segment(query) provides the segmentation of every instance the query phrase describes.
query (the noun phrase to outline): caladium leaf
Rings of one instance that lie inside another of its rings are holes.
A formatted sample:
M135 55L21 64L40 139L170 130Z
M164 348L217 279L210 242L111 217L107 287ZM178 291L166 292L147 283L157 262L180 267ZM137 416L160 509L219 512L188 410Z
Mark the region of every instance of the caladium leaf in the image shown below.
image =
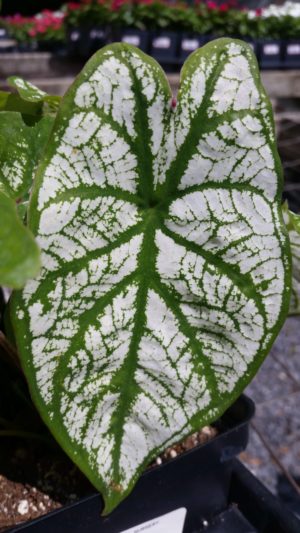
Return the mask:
M27 126L24 122L20 113L8 111L2 111L0 114L0 183L2 187L11 198L20 199L28 194L32 184L36 167L47 142L54 119L49 116L42 118L33 126Z
M25 100L21 98L18 94L4 91L0 91L0 111L9 111L18 112L22 114L23 119L27 121L30 125L36 123L41 118L42 114L43 104L40 102L30 102Z
M1 215L0 234L0 284L12 288L19 288L23 287L26 281L38 274L40 266L40 258L39 249L30 231L24 227L17 214L15 202L0 190L0 211Z
M172 109L170 87L158 63L127 43L103 48L89 62L64 97L44 159L40 165L29 209L29 223L43 251L43 269L39 278L31 282L12 301L12 317L19 351L34 401L57 440L105 497L105 512L109 512L126 496L149 461L168 445L218 417L246 386L261 364L284 321L288 308L290 288L289 246L281 211L281 168L275 145L271 108L260 81L256 61L249 46L241 42L221 38L191 55L183 68L176 110Z
M0 185L10 197L20 200L29 193L32 183L36 167L48 139L54 120L60 98L48 95L30 83L18 77L11 77L8 81L11 86L18 89L19 94L0 92ZM44 108L46 100L55 99L55 114L53 109Z
M61 97L53 95L49 95L44 91L40 89L31 83L18 76L9 77L7 81L9 85L17 90L21 98L27 102L30 102L34 104L42 104L44 109L42 114L53 114L55 115L60 104Z
M47 93L34 85L30 82L27 81L20 77L16 76L10 76L7 81L10 86L15 88L23 99L31 102L42 101L47 97Z
M283 206L284 219L288 229L291 248L292 256L292 288L290 305L289 314L291 315L300 314L300 215L298 215L289 210L286 202Z
M0 284L15 288L21 288L27 280L38 274L40 266L40 256L39 249L30 231L21 225L21 220L25 220L30 190L32 186L35 170L49 136L54 120L51 116L37 117L35 109L28 109L28 105L22 106L17 98L6 100L5 109L16 108L20 111L0 111L0 176L1 210L0 249ZM34 119L34 125L29 126L25 123L21 114L22 110L32 112ZM18 211L13 204L12 199L18 201Z

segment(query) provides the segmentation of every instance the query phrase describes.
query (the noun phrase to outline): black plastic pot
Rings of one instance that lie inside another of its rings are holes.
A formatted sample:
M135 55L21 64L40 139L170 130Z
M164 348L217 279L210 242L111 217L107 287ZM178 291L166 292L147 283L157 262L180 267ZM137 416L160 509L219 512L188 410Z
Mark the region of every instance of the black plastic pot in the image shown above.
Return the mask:
M49 40L45 41L41 41L37 43L37 50L43 52L50 52L56 55L61 55L65 50L65 45L63 42L52 40Z
M233 506L237 505L240 513L251 525L251 529L220 529L215 532L220 531L228 533L248 533L252 532L271 533L300 533L300 520L254 476L236 459L233 462L233 469L229 497L229 501ZM214 530L207 529L205 533L212 533Z
M209 442L191 450L165 464L151 468L144 472L130 496L114 511L108 517L101 517L102 500L99 494L94 494L78 502L11 531L23 531L27 533L116 533L182 508L187 510L184 533L197 532L203 525L203 520L209 520L213 516L227 509L233 464L233 459L247 446L249 422L254 412L254 402L242 395L218 421L219 435Z
M198 48L202 47L205 43L206 41L206 37L198 34L184 33L183 33L180 40L179 52L179 56L180 62L184 62L185 59L194 51Z
M209 519L203 519L201 526L193 530L187 529L186 522L182 533L300 533L300 520L292 513L255 478L238 460L234 459L232 463L232 473L227 504L226 508ZM8 530L12 533L20 531L27 533L44 533L63 532L68 533L82 531L82 533L98 533L112 531L98 526L98 516L93 523L89 520L91 509L91 497L83 502L77 502L77 517L80 517L80 525L81 529L77 529L72 521L74 517L69 514L70 508L56 512L56 523L53 519L54 513L21 527ZM151 532L151 528L147 527L148 523L134 529L134 533ZM180 507L177 511L177 521L183 518L186 510ZM159 529L165 533L174 533L173 527ZM157 523L159 517L151 520L150 524ZM88 524L84 522L87 517Z
M17 47L17 51L23 53L37 52L39 48L38 44L36 41L32 41L32 42L25 43L27 42L22 42L18 43Z
M86 41L88 37L88 31L81 27L71 27L67 29L67 50L68 54L72 57L79 57L79 58L83 57L82 51L85 46Z
M87 27L81 27L75 28L69 28L67 32L67 51L70 56L74 58L85 59L89 58L93 54L99 49L105 45L108 41L108 29L105 27L95 27L91 28Z
M300 37L299 39L295 39L291 40L283 41L282 45L283 47L283 64L284 68L300 68Z
M158 32L154 32L151 37L150 52L151 56L161 63L170 65L179 63L178 53L180 40L180 34L174 31L162 31Z
M87 56L89 57L95 53L98 50L107 44L109 31L107 27L102 26L98 26L92 28L88 30L86 49Z
M16 41L9 34L6 29L2 28L0 28L0 52L4 53L13 51L16 49L17 45Z
M283 53L282 44L281 40L273 40L259 40L259 49L258 54L259 64L262 69L281 69L283 66Z
M120 30L118 38L119 41L127 43L136 46L146 53L150 52L149 51L150 42L151 36L149 31L144 31L133 28L127 28L123 30Z

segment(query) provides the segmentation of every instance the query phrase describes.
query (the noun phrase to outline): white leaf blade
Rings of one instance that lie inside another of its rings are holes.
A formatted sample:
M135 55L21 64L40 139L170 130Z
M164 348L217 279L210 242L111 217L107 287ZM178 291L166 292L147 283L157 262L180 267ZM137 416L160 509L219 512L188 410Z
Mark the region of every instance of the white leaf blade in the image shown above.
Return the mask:
M17 315L22 312L26 319L17 335L32 393L46 422L67 452L104 494L107 512L115 507L130 491L143 467L167 445L220 415L246 385L263 360L283 321L287 309L289 264L286 239L278 214L280 179L277 154L272 139L273 129L253 96L248 100L266 129L263 145L272 151L273 165L269 172L266 160L258 183L244 186L234 169L224 166L224 175L203 173L200 158L195 158L194 182L186 188L180 186L189 163L195 156L200 138L205 138L200 118L212 113L210 129L215 132L224 125L225 115L220 119L205 92L189 101L190 112L183 111L184 96L179 98L178 111L174 113L170 110L169 90L158 66L140 52L126 45L116 45L105 49L92 59L64 99L47 153L41 165L30 208L30 224L37 234L43 253L43 270L39 279L28 284L13 304ZM213 53L210 45L188 62L183 72L183 87L200 88L203 81L200 75L193 82L193 65ZM229 125L246 116L233 97L225 106ZM222 39L215 47L226 63L230 42ZM266 101L255 74L255 86L265 106ZM253 121L247 119L244 123L253 138ZM242 54L250 61L248 49L240 44ZM219 62L212 56L211 76ZM272 209L269 194L276 196ZM120 76L125 79L122 90L119 85ZM234 146L237 138L233 136L229 145ZM217 160L220 155L216 150L213 157Z

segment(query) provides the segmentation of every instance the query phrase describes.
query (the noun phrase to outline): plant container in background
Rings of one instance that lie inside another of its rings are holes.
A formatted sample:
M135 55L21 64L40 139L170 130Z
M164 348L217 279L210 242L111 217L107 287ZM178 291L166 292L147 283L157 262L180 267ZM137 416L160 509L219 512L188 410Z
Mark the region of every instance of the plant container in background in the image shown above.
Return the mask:
M81 27L72 27L67 29L67 51L69 56L74 57L82 57L82 49L88 37L88 31Z
M107 27L101 26L97 26L89 29L88 34L88 38L85 49L86 57L89 57L99 50L101 48L107 44L108 40L109 31Z
M180 41L180 34L176 32L172 31L162 31L157 32L153 32L151 40L150 51L151 56L155 58L158 62L168 64L175 64L179 62L178 53Z
M141 30L133 28L126 28L119 31L118 38L119 41L133 45L141 49L143 52L148 53L149 49L151 36L149 31L145 30Z
M295 68L300 68L300 36L299 39L295 39L283 41L282 45L283 47L283 64L284 68L291 68L291 69Z
M52 39L54 40L50 40L40 41L37 44L37 50L43 52L50 52L56 55L60 55L65 53L66 48L65 43Z
M283 66L282 48L282 44L281 40L277 39L268 40L263 39L259 41L259 49L258 54L259 64L262 69L281 69Z
M198 34L190 33L183 33L181 36L179 50L179 56L180 62L184 62L187 57L193 52L197 49L202 47L207 41L206 37Z
M78 27L69 28L67 32L67 51L69 56L76 58L83 59L87 59L98 50L108 43L108 39L109 31L107 27L85 27L82 26Z
M15 51L17 48L17 44L16 40L11 37L5 28L0 28L0 53L5 53Z

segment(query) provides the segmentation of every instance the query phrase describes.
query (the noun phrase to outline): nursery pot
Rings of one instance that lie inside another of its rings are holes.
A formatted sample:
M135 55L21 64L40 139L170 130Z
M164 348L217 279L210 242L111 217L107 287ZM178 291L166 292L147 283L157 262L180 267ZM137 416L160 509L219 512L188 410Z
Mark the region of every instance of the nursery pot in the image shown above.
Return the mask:
M206 37L198 34L184 33L183 33L181 37L180 43L179 54L179 58L181 62L184 62L187 57L193 52L204 45L206 41Z
M134 28L121 29L118 38L122 42L124 42L135 46L139 48L144 52L147 53L149 52L150 38L150 32L148 31L139 30Z
M106 27L102 26L98 26L96 27L92 27L88 32L88 38L86 46L86 53L89 58L92 55L98 50L104 46L108 43L108 30Z
M213 439L188 451L164 464L147 469L141 477L133 491L110 515L103 517L99 515L103 506L100 494L94 494L66 507L31 522L15 528L10 531L23 531L27 533L120 533L146 522L160 520L164 533L194 533L204 526L202 522L227 509L234 458L247 446L249 422L254 413L254 403L245 396L241 396L225 413L216 424L219 432ZM147 525L143 528L151 533ZM145 531L139 527L136 531Z
M300 68L300 37L297 39L283 41L283 64L284 68Z
M82 52L83 44L86 40L88 35L85 29L81 27L69 27L67 31L67 50L68 54L72 57L83 57Z
M41 41L37 43L37 45L38 51L45 52L50 52L54 54L60 54L64 52L65 50L65 45L62 41L52 40L48 40L44 41Z
M179 44L180 40L180 36L177 32L171 31L161 31L159 32L154 32L151 39L150 54L158 61L162 63L169 64L176 64L179 62L178 53Z
M17 42L9 35L6 29L2 28L0 28L0 53L2 52L3 53L10 52L15 50L17 46Z
M70 56L82 59L87 59L99 49L105 45L108 41L108 29L105 27L100 27L73 27L68 29L67 34L67 50Z
M259 45L259 64L262 69L281 69L283 66L282 48L282 44L281 40L277 40L260 40Z

